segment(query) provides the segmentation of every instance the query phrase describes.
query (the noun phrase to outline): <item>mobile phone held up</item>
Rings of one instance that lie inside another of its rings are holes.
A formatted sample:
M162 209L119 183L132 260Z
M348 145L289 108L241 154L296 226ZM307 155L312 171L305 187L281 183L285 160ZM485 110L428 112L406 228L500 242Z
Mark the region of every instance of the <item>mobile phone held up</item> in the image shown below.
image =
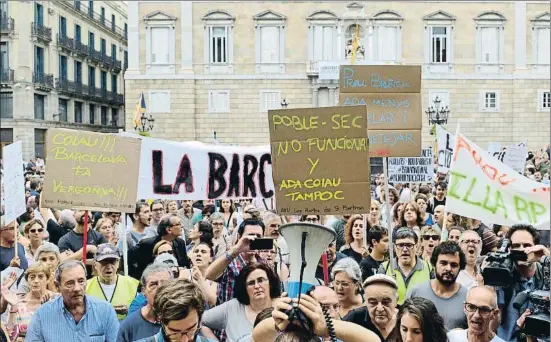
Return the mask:
M274 245L274 239L272 238L258 238L250 242L250 250L272 250Z

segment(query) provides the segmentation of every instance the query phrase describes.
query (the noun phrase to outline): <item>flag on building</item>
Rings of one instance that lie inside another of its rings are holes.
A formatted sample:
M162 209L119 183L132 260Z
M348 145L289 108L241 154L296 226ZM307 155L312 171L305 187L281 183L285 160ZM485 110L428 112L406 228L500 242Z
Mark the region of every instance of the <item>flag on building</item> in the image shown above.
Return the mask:
M359 45L359 26L360 25L356 24L356 28L353 43L351 59L351 63L352 65L355 64L356 55Z
M135 127L137 127L141 125L141 117L142 113L145 113L146 109L146 105L144 96L142 91L134 112L133 120Z

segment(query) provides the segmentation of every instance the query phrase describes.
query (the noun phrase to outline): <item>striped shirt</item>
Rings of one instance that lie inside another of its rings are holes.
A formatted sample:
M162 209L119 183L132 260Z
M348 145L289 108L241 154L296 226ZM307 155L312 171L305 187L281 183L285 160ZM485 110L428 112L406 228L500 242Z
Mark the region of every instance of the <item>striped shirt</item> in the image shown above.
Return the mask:
M33 316L26 335L25 341L39 341L52 342L67 341L90 342L115 342L119 328L119 323L115 312L112 306L107 302L89 296L85 296L86 311L84 315L78 323L76 323L71 313L65 307L61 296L56 299L45 304L38 308Z

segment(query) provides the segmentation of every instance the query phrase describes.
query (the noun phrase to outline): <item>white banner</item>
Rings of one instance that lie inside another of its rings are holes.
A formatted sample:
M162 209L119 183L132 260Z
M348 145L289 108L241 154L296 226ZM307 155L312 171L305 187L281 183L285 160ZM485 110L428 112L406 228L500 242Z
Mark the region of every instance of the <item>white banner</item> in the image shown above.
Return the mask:
M450 172L450 182L448 188L446 206L446 211L488 222L509 226L519 223L531 224L539 229L550 229L550 189L549 185L542 184L520 175L508 166L502 163L459 133L456 139L452 166Z
M8 145L3 148L3 163L4 176L2 180L4 184L5 224L15 221L19 216L26 212L25 187L25 180L23 168L23 162L22 145L21 141L17 141L9 145Z
M246 147L215 145L209 145L198 142L177 142L148 138L142 138L139 180L138 189L138 198L143 199L160 198L178 200L218 199L229 198L271 198L274 193L270 146Z
M339 78L340 62L332 61L318 61L317 63L319 76L317 77L321 80L339 80Z
M425 183L434 181L434 165L432 149L423 149L421 157L412 157L388 158L388 164L389 182L394 183Z
M446 173L449 171L452 159L453 152L453 148L455 144L455 137L451 134L442 128L442 127L438 125L436 126L437 142L437 147L438 149L436 158L438 159L438 172L442 173Z

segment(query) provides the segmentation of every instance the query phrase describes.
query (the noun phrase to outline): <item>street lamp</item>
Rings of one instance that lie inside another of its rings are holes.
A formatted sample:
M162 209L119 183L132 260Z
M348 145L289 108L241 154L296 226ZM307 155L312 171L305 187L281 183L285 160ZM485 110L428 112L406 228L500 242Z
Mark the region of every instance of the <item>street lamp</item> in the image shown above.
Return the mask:
M283 101L281 103L281 107L285 109L290 104L285 100L287 99L283 99Z
M135 130L136 130L140 133L147 133L153 130L154 124L155 119L153 118L151 113L148 118L145 113L142 112L141 115L140 120L141 126L135 126Z
M440 108L441 101L437 95L434 101L434 106L430 106L426 112L428 119L430 125L440 125L447 124L450 112L448 106Z

